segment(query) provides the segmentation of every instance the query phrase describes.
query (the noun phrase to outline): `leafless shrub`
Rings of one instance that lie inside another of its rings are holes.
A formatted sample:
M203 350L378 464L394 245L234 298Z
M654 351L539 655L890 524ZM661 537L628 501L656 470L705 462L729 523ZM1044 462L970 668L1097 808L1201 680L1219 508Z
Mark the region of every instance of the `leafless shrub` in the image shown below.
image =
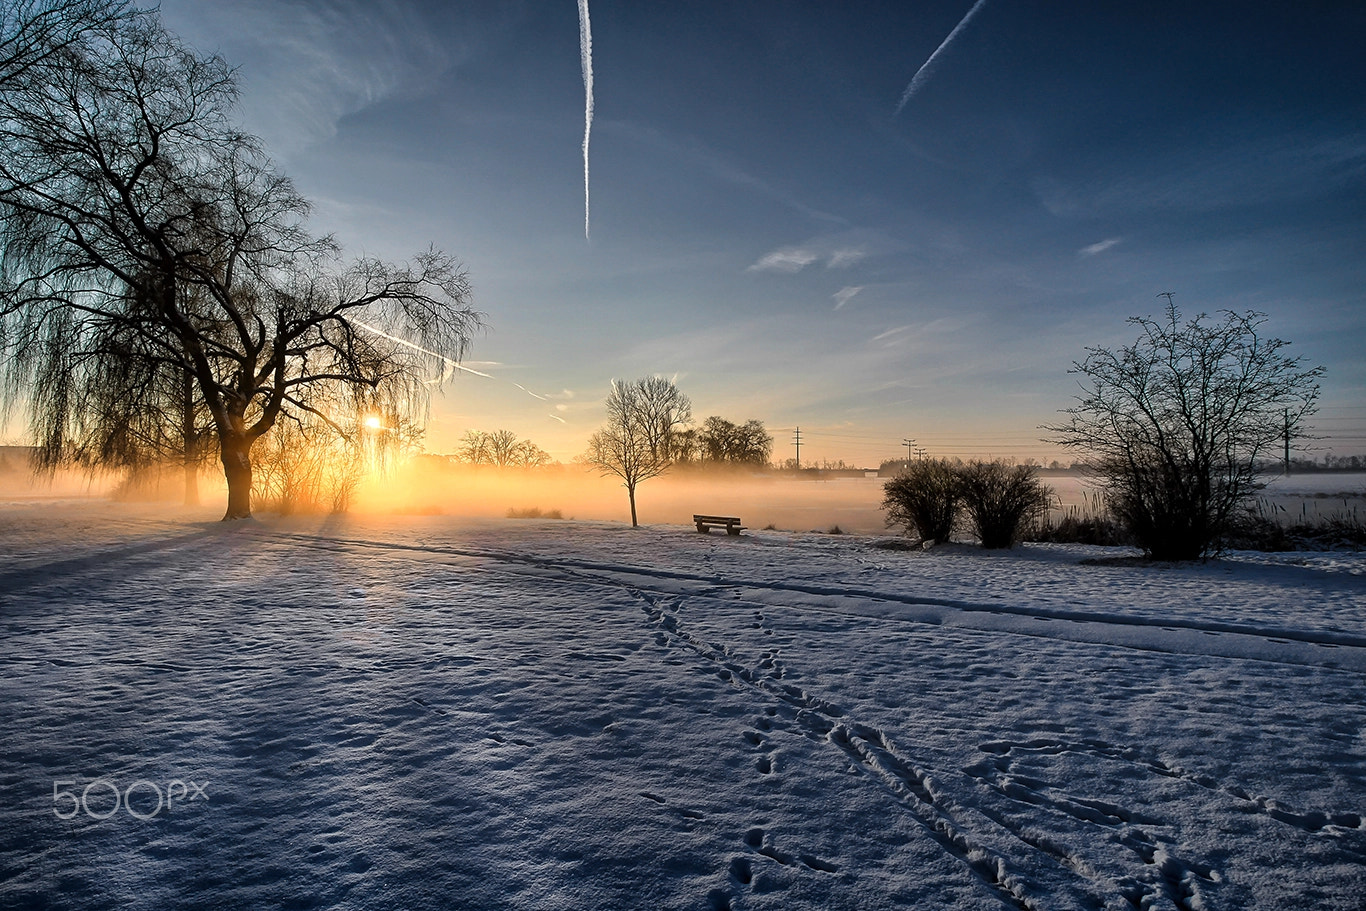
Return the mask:
M989 549L1009 548L1018 540L1027 521L1039 515L1048 508L1051 490L1039 482L1035 467L1027 465L1013 466L1003 461L974 461L957 469L958 490L964 509L983 547Z
M548 510L543 512L539 507L524 508L526 509L509 508L506 514L507 518L516 519L536 519L541 518L555 520L561 520L564 518L561 510L557 509Z
M884 485L883 509L887 512L887 526L901 526L926 541L947 541L951 539L960 501L960 495L957 466L947 460L931 459L911 462L902 473Z

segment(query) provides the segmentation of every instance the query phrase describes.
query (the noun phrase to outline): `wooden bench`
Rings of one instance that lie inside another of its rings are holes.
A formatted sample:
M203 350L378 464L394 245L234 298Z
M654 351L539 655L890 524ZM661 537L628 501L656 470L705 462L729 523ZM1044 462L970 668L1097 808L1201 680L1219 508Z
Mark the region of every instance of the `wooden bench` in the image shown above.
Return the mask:
M699 533L708 533L711 527L725 526L728 535L738 536L744 528L739 517L732 517L694 514L693 519Z

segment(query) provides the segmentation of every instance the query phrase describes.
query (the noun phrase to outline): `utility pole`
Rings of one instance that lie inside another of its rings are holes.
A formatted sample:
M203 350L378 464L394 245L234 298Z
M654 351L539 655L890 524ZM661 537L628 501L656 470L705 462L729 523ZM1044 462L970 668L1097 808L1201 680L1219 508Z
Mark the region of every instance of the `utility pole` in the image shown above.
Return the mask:
M908 454L907 462L908 466L911 460L912 452L912 448L915 442L915 439L903 438L903 443L907 446Z
M1288 477L1291 473L1290 451L1291 439L1291 424L1288 408L1284 413L1284 474Z
M796 447L796 459L795 464L798 471L800 470L800 458L801 432L799 426L795 430L794 442Z

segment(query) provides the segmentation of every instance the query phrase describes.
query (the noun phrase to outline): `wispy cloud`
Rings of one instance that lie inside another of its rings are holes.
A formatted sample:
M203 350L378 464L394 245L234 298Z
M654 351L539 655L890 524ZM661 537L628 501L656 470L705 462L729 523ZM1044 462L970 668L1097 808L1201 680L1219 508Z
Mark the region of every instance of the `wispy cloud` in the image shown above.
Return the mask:
M850 300L863 290L863 286L846 286L835 293L833 297L835 304L834 310L840 310Z
M894 116L900 113L913 96L927 83L933 72L937 60L984 5L987 0L977 0L958 24L918 70L904 92L894 112Z
M880 342L895 338L905 333L914 328L914 324L908 324L889 329L873 337L870 342Z
M202 47L218 51L241 68L242 103L247 129L262 135L274 156L287 157L335 135L339 120L402 92L425 84L470 53L470 47L438 40L426 13L397 0L342 0L284 3L273 0L242 0L230 4L206 2L168 5L163 14L170 26Z
M540 401L548 401L552 398L572 398L573 394L569 389L558 395L547 396L536 393L519 383L474 369L470 366L430 350L401 337L386 332L376 327L357 320L352 320L355 325L375 335L389 340L440 361L445 366L439 377L424 381L429 385L440 385L446 382L458 371L493 380L509 383L527 395ZM497 362L476 362L483 366L503 366ZM555 406L562 411L565 406Z
M970 323L962 318L945 316L918 323L907 324L890 328L870 339L867 344L886 349L912 344L927 352L934 351L936 357L942 358L954 351L953 357L958 357L957 348L964 336L964 331Z
M1121 243L1121 238L1115 237L1105 239L1082 248L1078 251L1078 255L1085 257L1090 257L1104 252Z
M798 248L785 248L770 252L748 267L748 271L772 271L794 273L819 260L821 256L809 250Z
M865 250L854 248L842 248L832 252L826 262L826 268L844 268L854 264L866 258L868 254Z
M794 273L814 264L821 263L828 269L846 268L867 258L870 254L866 249L842 246L832 248L818 244L779 248L765 255L748 267L747 272L770 271Z
M590 233L589 178L589 148L594 107L593 89L592 44L588 0L578 0L580 27L581 65L585 92L585 123L582 147L584 170L584 182L585 210L584 227L585 239L589 239Z

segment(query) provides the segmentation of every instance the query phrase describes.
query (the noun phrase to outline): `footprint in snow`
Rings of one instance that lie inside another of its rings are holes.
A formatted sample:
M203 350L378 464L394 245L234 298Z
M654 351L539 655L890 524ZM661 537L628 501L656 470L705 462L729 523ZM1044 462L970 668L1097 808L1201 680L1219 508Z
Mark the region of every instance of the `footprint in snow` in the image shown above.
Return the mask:
M705 818L704 814L700 812L683 808L672 808L676 813L686 819L695 821ZM641 791L639 795L646 799L663 806L668 806L667 800L662 796L646 791Z

